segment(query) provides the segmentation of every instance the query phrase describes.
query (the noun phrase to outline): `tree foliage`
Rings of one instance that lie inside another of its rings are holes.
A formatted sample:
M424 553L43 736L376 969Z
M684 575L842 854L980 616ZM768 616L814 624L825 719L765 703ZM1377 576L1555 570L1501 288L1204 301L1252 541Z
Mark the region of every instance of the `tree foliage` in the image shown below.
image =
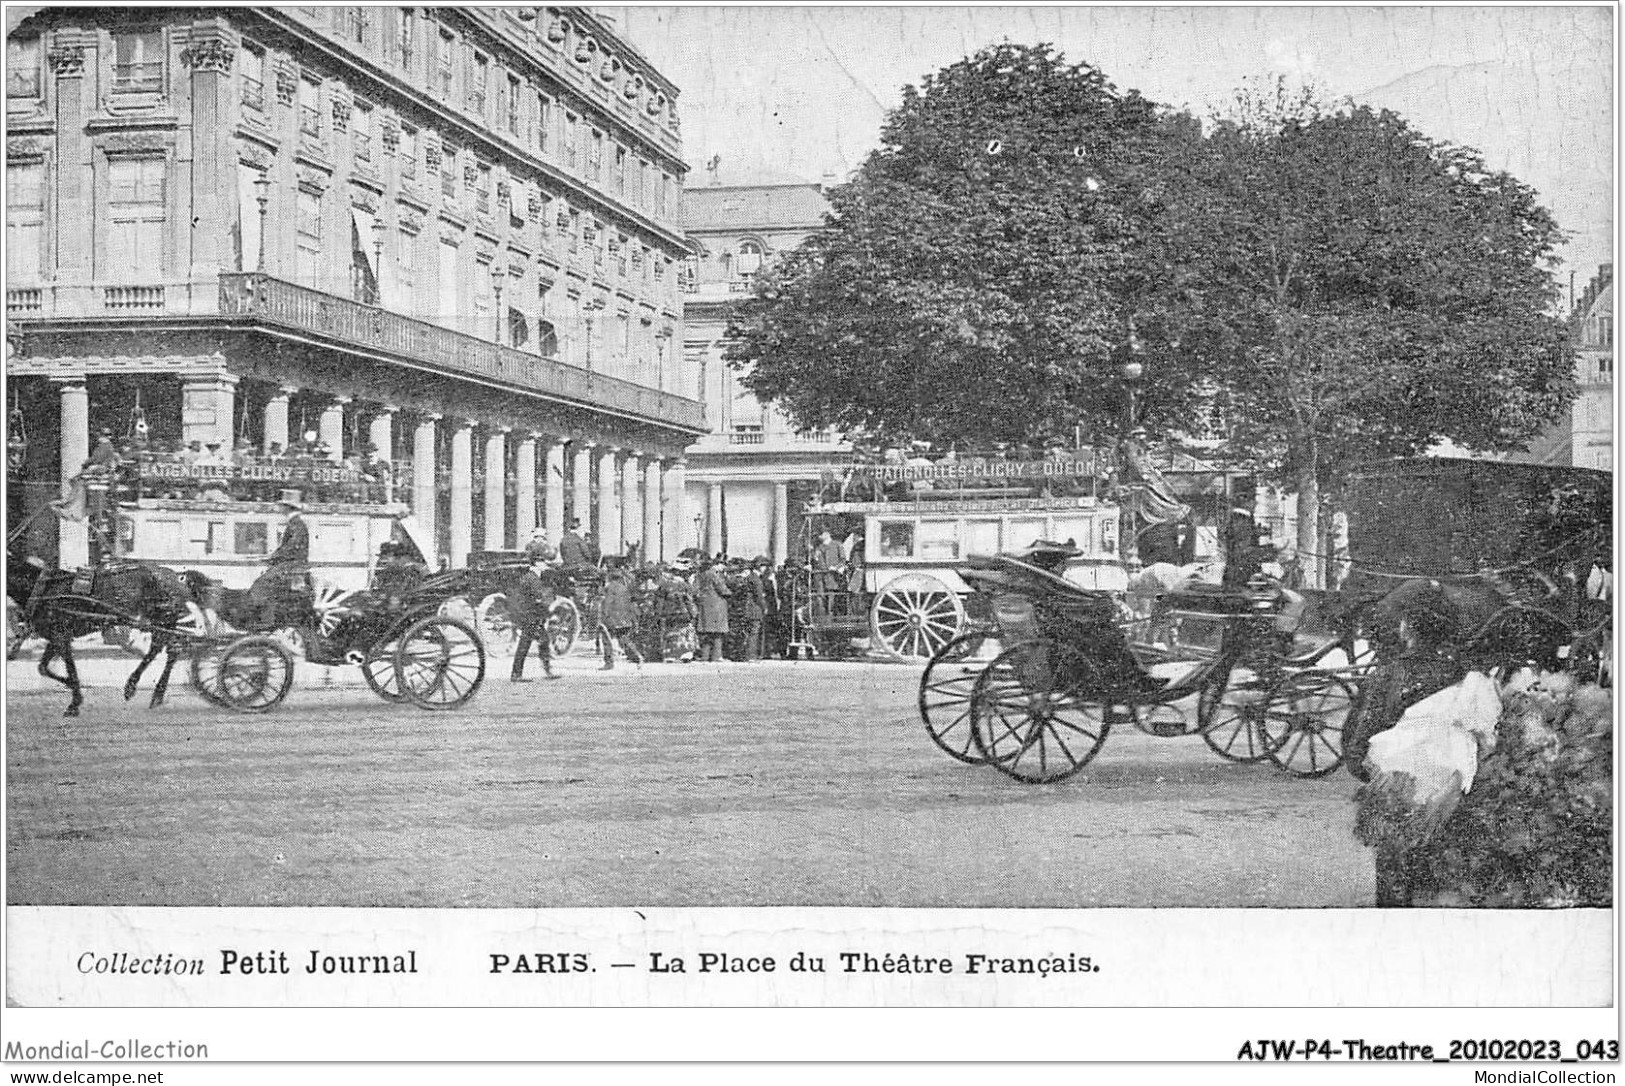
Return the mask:
M1125 398L1119 370L1133 315L1139 339L1154 346L1165 334L1173 269L1162 256L1169 192L1165 166L1171 148L1200 136L1195 122L1166 114L1133 92L1121 94L1093 67L1068 63L1050 46L989 48L904 90L902 104L888 118L878 147L851 182L832 191L829 226L766 274L730 329L729 360L751 370L744 382L763 399L777 400L805 427L835 426L851 432L965 442L1020 441L1071 433L1080 419L1092 431L1117 427ZM1190 402L1188 375L1161 375L1144 402L1152 418L1177 416Z

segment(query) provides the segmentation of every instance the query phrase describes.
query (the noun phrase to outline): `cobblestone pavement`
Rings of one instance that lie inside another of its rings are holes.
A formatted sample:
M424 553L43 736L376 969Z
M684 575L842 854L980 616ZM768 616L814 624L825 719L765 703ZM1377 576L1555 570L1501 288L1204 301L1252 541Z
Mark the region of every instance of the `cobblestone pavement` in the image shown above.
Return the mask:
M87 700L82 717L62 719L63 691L35 676L32 659L7 665L8 900L14 904L261 905L546 907L632 905L1360 907L1372 903L1372 858L1352 839L1352 778L1293 779L1268 766L1224 763L1198 737L1156 738L1132 729L1116 730L1083 774L1057 785L1023 786L988 768L955 763L930 744L914 708L917 667L874 663L664 664L602 673L587 655L562 661L560 682L509 685L503 658L467 708L442 714L387 705L364 689L358 670L300 666L286 703L264 716L221 713L190 691L179 668L168 706L155 710L118 694L128 661L103 653L86 661Z

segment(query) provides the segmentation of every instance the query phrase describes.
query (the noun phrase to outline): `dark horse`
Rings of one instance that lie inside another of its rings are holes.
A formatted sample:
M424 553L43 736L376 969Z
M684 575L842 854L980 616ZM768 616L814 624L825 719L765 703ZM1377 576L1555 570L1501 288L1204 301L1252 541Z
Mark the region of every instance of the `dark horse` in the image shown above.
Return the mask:
M185 638L177 632L194 617L195 599L180 576L161 566L126 561L99 567L90 575L88 584L75 584L80 576L70 571L50 570L37 560L8 554L7 594L24 612L29 626L47 642L37 669L41 675L67 686L72 696L64 716L78 716L83 697L71 645L75 638L116 625L140 625L152 628L152 645L124 685L125 700L133 697L142 674L161 651L166 653L165 664L149 703L154 707L163 704L170 676ZM64 660L65 674L59 675L49 668L58 655Z

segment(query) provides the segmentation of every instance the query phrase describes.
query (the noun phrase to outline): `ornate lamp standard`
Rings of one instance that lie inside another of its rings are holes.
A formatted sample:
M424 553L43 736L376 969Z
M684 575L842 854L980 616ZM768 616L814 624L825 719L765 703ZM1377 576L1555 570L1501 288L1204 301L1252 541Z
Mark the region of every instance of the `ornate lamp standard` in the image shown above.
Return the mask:
M494 291L496 319L494 340L500 346L503 342L503 320L502 297L506 276L505 261L500 253L492 259L490 272Z
M1132 316L1129 321L1128 333L1125 351L1119 373L1123 381L1126 395L1126 411L1124 436L1120 445L1127 445L1120 456L1119 472L1128 466L1128 460L1145 434L1138 421L1138 399L1144 376L1144 366L1141 360L1143 346L1135 333ZM1137 512L1132 500L1135 496L1132 490L1128 490L1131 500L1124 512L1122 531L1122 555L1126 571L1131 577L1140 570L1138 544ZM1141 480L1132 486L1144 487Z
M382 255L386 228L380 218L374 218L371 224L371 239L373 250L374 295L373 304L380 306L384 303Z
M265 268L266 226L268 207L271 185L267 172L262 172L253 181L259 216L259 233L256 271L263 272Z

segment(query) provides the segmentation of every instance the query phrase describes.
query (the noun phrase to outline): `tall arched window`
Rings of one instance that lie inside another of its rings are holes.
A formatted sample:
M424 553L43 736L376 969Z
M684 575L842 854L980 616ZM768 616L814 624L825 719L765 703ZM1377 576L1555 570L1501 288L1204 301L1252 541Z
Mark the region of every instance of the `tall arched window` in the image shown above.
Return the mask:
M740 243L735 260L735 273L741 277L749 277L755 275L760 269L762 263L763 253L762 247L758 242L747 240Z

